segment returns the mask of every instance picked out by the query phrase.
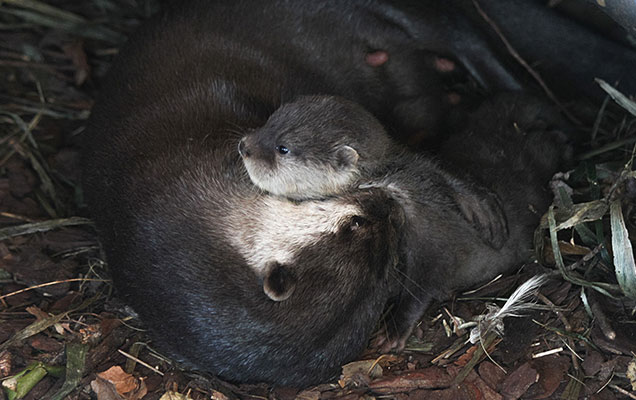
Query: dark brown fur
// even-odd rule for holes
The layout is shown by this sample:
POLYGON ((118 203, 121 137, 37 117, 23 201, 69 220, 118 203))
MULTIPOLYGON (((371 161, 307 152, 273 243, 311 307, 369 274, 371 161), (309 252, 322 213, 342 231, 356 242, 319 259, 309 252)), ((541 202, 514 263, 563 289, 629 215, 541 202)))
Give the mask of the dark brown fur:
MULTIPOLYGON (((249 265, 227 236, 230 229, 260 229, 255 225, 262 212, 263 196, 253 189, 231 147, 198 138, 169 149, 146 143, 143 157, 134 159, 134 143, 111 147, 108 155, 91 153, 86 163, 92 167, 84 185, 95 217, 119 295, 135 309, 151 331, 160 349, 191 366, 233 380, 303 385, 327 379, 337 372, 340 365, 362 350, 380 314, 389 291, 388 270, 395 264, 398 238, 396 232, 401 220, 399 212, 382 193, 373 191, 333 201, 352 204, 362 211, 333 234, 325 235, 311 245, 294 250, 293 261, 284 265, 274 265, 277 275, 273 280, 269 270, 263 277, 249 265), (282 293, 281 301, 273 301, 267 289, 282 293), (287 284, 293 285, 293 293, 285 297, 287 284), (227 220, 236 210, 241 211, 232 222, 227 220), (288 273, 292 274, 293 282, 286 283, 288 273)), ((170 133, 162 121, 145 124, 144 131, 153 133, 146 140, 158 141, 170 133)), ((303 219, 302 207, 296 212, 280 216, 289 221, 290 231, 303 219)))
POLYGON ((414 324, 421 316, 431 299, 444 299, 454 290, 481 282, 517 265, 528 257, 532 233, 549 200, 543 190, 552 173, 556 172, 564 145, 564 134, 546 131, 545 125, 559 120, 548 107, 534 99, 517 95, 502 95, 480 108, 464 132, 454 136, 445 144, 442 153, 452 174, 425 155, 411 153, 393 143, 377 121, 359 105, 337 97, 307 96, 284 105, 271 116, 265 126, 246 136, 240 150, 254 184, 280 195, 291 195, 297 199, 331 196, 366 187, 382 188, 403 208, 406 219, 401 251, 401 269, 396 269, 403 286, 389 329, 387 347, 402 348, 414 324), (488 195, 491 189, 502 199, 503 210, 494 195, 488 195), (506 218, 510 235, 505 229, 506 218), (348 180, 337 175, 351 176, 348 180))
POLYGON ((190 0, 152 19, 132 38, 115 63, 95 107, 85 136, 84 185, 87 201, 96 220, 119 293, 133 305, 169 352, 197 367, 231 379, 302 384, 327 378, 362 346, 384 300, 384 281, 366 278, 368 268, 385 271, 393 243, 394 207, 370 207, 385 195, 375 192, 362 199, 357 196, 342 201, 362 204, 369 225, 353 243, 356 257, 343 257, 340 249, 349 229, 320 241, 322 248, 305 248, 297 254, 293 295, 281 301, 288 293, 279 280, 286 280, 287 272, 274 268, 276 280, 257 275, 241 256, 230 250, 215 225, 218 216, 239 205, 241 196, 228 197, 228 193, 243 193, 245 188, 234 151, 238 135, 262 125, 279 104, 303 94, 335 94, 349 97, 371 110, 393 133, 435 129, 442 111, 443 82, 434 63, 434 52, 459 59, 484 85, 494 89, 520 87, 516 79, 505 69, 478 34, 454 8, 445 9, 418 1, 297 1, 218 0, 213 1, 190 0), (365 55, 379 50, 388 52, 389 62, 376 66, 365 62, 365 55), (335 268, 329 280, 317 274, 317 261, 310 261, 310 255, 335 268), (304 277, 317 276, 307 288, 319 302, 306 305, 311 296, 303 297, 304 277), (278 314, 288 304, 291 310, 286 319, 278 314), (325 285, 335 279, 333 292, 325 292, 325 285), (305 305, 318 314, 301 311, 305 305), (378 237, 387 238, 386 245, 377 242, 378 237))

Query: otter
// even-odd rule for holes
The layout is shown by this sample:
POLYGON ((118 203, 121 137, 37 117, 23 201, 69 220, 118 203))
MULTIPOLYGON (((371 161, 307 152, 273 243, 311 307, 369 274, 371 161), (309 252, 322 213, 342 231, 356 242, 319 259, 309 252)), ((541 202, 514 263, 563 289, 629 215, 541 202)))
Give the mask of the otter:
MULTIPOLYGON (((282 106, 272 114, 264 126, 246 135, 240 142, 238 149, 253 184, 271 193, 299 200, 334 196, 370 187, 384 189, 402 208, 405 215, 400 262, 402 286, 388 329, 384 350, 402 349, 413 327, 432 299, 445 300, 454 290, 479 283, 520 264, 528 257, 533 232, 540 216, 529 211, 528 206, 540 213, 547 208, 549 200, 543 190, 552 173, 556 172, 565 142, 564 135, 533 128, 543 122, 537 110, 541 102, 529 97, 505 94, 482 106, 473 117, 466 131, 452 137, 442 148, 441 155, 445 163, 434 162, 430 156, 410 152, 390 138, 379 122, 359 104, 333 96, 304 96, 282 106), (472 218, 474 209, 501 213, 501 226, 493 232, 501 233, 498 237, 488 236, 472 218), (491 206, 473 207, 478 201, 462 188, 471 187, 474 194, 476 185, 483 187, 482 193, 493 190, 491 206)), ((559 119, 549 115, 549 122, 559 119)))
MULTIPOLYGON (((306 210, 268 195, 254 194, 235 150, 239 138, 249 130, 260 127, 280 105, 300 95, 329 94, 344 96, 370 110, 392 134, 436 130, 444 110, 445 73, 436 62, 440 56, 455 59, 490 90, 520 88, 519 81, 490 49, 489 41, 453 6, 443 7, 432 2, 364 0, 347 1, 214 1, 194 0, 171 7, 144 24, 122 49, 104 81, 83 137, 83 189, 101 238, 117 292, 134 307, 164 349, 189 365, 238 381, 261 381, 301 385, 326 378, 364 342, 385 300, 384 281, 368 274, 368 268, 389 268, 396 226, 391 215, 402 212, 383 191, 370 188, 369 200, 361 193, 348 193, 341 199, 326 199, 339 217, 333 220, 321 213, 317 202, 308 209, 322 228, 302 236, 302 246, 293 240, 306 210), (282 230, 279 242, 265 240, 261 216, 282 230), (343 252, 351 239, 347 235, 356 235, 353 253, 343 252), (387 201, 387 208, 358 205, 377 204, 376 197, 387 201)), ((483 211, 479 203, 492 204, 492 194, 476 186, 464 208, 481 231, 501 232, 500 213, 483 211)), ((481 234, 485 237, 502 237, 501 233, 481 234)), ((453 198, 453 207, 463 206, 453 198)))
MULTIPOLYGON (((155 53, 138 49, 141 54, 125 58, 153 66, 167 80, 147 89, 148 95, 156 95, 181 79, 210 85, 212 91, 238 84, 234 89, 247 95, 246 102, 269 105, 264 118, 281 104, 303 94, 330 94, 343 96, 362 105, 379 119, 391 134, 401 141, 419 144, 435 139, 445 124, 445 116, 453 106, 453 97, 447 93, 456 81, 456 76, 467 73, 489 92, 519 90, 527 87, 528 79, 500 43, 500 39, 491 35, 492 27, 475 15, 473 0, 455 0, 441 3, 412 0, 298 1, 291 3, 279 0, 264 2, 255 0, 217 1, 193 0, 186 5, 176 2, 147 24, 135 40, 153 48, 155 53)), ((636 63, 636 51, 613 42, 557 15, 536 1, 514 1, 521 12, 510 11, 506 0, 497 0, 484 5, 497 23, 513 27, 511 34, 522 46, 527 62, 562 85, 563 92, 576 95, 582 93, 602 100, 605 95, 592 80, 598 76, 610 82, 620 81, 625 94, 636 92, 636 82, 630 68, 636 63), (585 59, 585 63, 566 65, 573 58, 585 59), (568 46, 560 45, 567 36, 568 46), (591 44, 599 51, 589 52, 591 44), (538 36, 540 41, 527 41, 538 36), (551 43, 550 47, 536 43, 551 43), (558 57, 569 53, 572 57, 558 57)))
POLYGON ((183 4, 173 13, 165 12, 141 28, 122 50, 105 79, 83 136, 85 150, 82 155, 84 194, 101 239, 117 293, 135 309, 161 349, 186 364, 234 381, 305 385, 329 378, 341 364, 351 359, 366 343, 397 280, 388 278, 400 238, 400 208, 381 190, 369 188, 370 194, 353 193, 340 198, 299 204, 255 191, 235 149, 239 138, 249 130, 262 125, 283 100, 305 93, 346 93, 379 111, 385 94, 398 102, 430 95, 417 84, 405 86, 384 75, 403 64, 412 72, 425 55, 391 23, 358 2, 354 5, 336 2, 299 4, 291 2, 223 2, 194 1, 183 4), (365 54, 377 48, 391 49, 391 65, 377 67, 365 60, 365 54), (325 39, 331 34, 347 39, 333 43, 325 39), (265 34, 253 37, 254 30, 265 34))
MULTIPOLYGON (((158 154, 149 152, 131 164, 128 154, 113 152, 104 159, 95 154, 91 165, 118 160, 128 167, 127 174, 111 174, 108 181, 99 179, 95 170, 86 179, 85 186, 118 294, 134 309, 149 329, 158 348, 188 366, 210 372, 232 381, 273 383, 304 386, 332 378, 343 363, 350 360, 364 349, 394 284, 389 275, 397 261, 398 230, 402 222, 401 212, 384 193, 375 189, 324 201, 299 203, 263 194, 250 183, 238 157, 231 151, 236 145, 197 149, 198 141, 186 147, 158 154)), ((160 125, 153 125, 154 135, 162 132, 160 125)))

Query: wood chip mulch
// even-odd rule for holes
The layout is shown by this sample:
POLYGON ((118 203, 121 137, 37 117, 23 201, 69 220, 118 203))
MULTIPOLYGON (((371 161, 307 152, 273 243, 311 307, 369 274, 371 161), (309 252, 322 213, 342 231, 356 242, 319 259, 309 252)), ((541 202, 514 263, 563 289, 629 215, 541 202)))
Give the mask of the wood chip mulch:
POLYGON ((636 182, 632 166, 636 119, 616 106, 599 113, 599 124, 583 128, 592 135, 585 160, 567 176, 553 182, 563 216, 556 213, 556 223, 579 217, 570 227, 557 228, 546 219, 536 233, 537 260, 483 288, 458 294, 453 301, 433 306, 402 354, 380 355, 371 348, 358 361, 344 366, 340 379, 306 389, 234 384, 181 368, 156 350, 132 311, 117 299, 79 185, 79 140, 104 73, 126 36, 157 8, 153 1, 11 1, 0 3, 0 253, 0 399, 175 399, 462 399, 636 399, 636 302, 622 294, 613 269, 611 204, 620 209, 624 218, 622 226, 634 243, 636 182), (548 272, 553 278, 543 286, 534 306, 520 318, 505 318, 505 335, 488 334, 474 345, 467 341, 471 321, 505 300, 515 288, 534 275, 548 272))

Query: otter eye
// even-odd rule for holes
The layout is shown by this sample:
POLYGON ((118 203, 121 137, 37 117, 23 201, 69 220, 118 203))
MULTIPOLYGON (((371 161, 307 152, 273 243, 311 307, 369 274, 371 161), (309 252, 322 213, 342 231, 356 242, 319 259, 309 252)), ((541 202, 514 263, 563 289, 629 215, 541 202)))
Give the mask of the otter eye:
POLYGON ((289 149, 286 147, 282 145, 280 145, 276 147, 276 149, 279 153, 284 155, 289 153, 289 149))
POLYGON ((368 222, 365 218, 358 216, 353 216, 350 221, 350 229, 352 230, 356 230, 367 224, 368 222))

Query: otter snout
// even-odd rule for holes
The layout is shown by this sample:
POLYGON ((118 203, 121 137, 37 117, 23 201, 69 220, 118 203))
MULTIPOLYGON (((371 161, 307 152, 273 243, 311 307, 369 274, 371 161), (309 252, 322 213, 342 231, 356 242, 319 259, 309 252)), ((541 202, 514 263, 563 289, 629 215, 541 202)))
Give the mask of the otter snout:
POLYGON ((238 144, 238 151, 242 158, 247 158, 250 156, 250 153, 245 142, 246 140, 245 136, 244 138, 241 139, 238 144))

